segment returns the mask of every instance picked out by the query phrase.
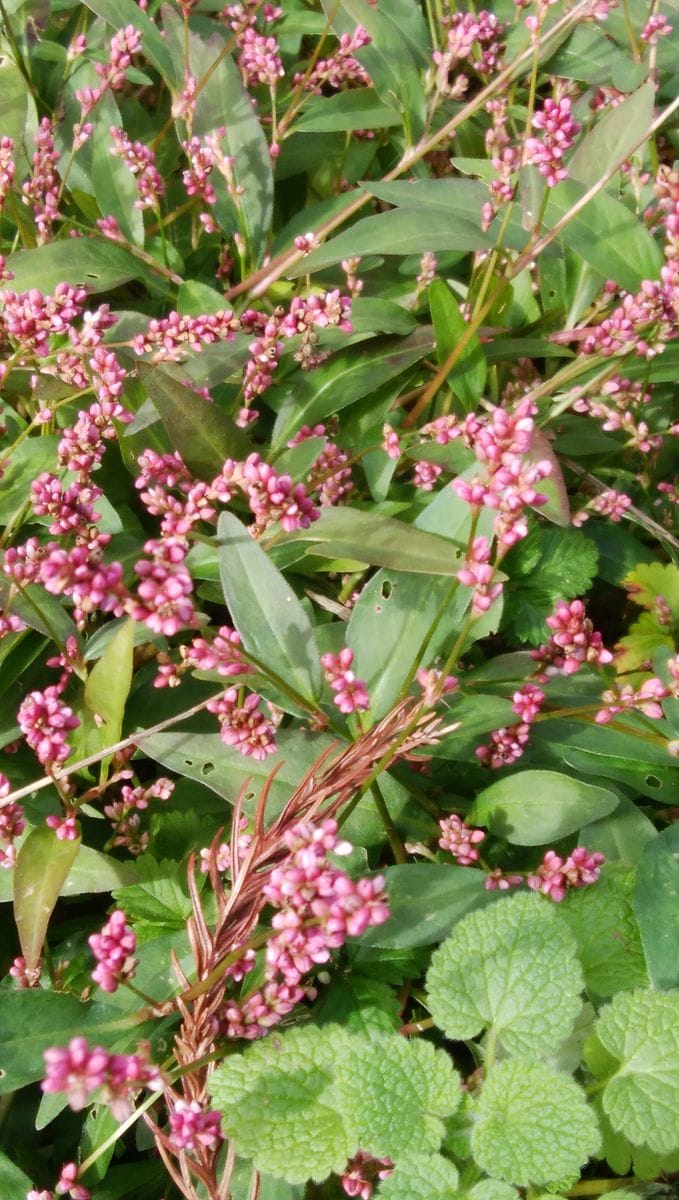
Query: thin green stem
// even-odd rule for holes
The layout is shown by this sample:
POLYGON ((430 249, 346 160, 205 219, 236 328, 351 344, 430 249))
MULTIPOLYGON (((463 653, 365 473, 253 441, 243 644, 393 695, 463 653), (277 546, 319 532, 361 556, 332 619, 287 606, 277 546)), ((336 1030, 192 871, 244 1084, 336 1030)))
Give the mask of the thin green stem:
POLYGON ((371 790, 377 811, 388 839, 396 864, 406 864, 408 858, 405 848, 387 807, 377 780, 371 790))

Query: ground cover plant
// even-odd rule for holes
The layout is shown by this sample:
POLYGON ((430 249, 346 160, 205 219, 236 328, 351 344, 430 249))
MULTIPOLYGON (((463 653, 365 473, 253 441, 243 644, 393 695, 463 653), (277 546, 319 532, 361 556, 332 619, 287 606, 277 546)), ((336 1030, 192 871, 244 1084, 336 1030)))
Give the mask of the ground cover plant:
POLYGON ((679 364, 679 8, 675 0, 498 0, 484 8, 441 0, 89 1, 0 0, 0 904, 0 1195, 3 1200, 301 1200, 534 1200, 548 1196, 669 1196, 679 1176, 679 836, 679 573, 676 381, 679 364))

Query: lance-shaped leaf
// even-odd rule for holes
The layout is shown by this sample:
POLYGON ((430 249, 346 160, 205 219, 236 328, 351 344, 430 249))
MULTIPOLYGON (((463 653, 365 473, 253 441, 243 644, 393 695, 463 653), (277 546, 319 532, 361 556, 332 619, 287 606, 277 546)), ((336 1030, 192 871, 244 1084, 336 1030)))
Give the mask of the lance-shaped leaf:
POLYGON ((44 825, 33 830, 20 849, 14 874, 14 914, 22 952, 28 970, 33 970, 39 962, 49 921, 60 893, 78 853, 80 839, 60 840, 52 829, 44 825))
MULTIPOLYGON (((440 279, 435 279, 429 287, 429 300, 436 337, 436 348, 438 361, 442 365, 455 347, 468 332, 468 325, 450 288, 440 279)), ((477 335, 473 333, 449 373, 448 381, 453 392, 462 404, 464 411, 471 411, 477 404, 483 394, 487 372, 485 355, 477 335)))
POLYGON ((252 446, 246 434, 236 426, 232 418, 192 390, 155 366, 139 362, 136 369, 167 431, 174 449, 178 450, 190 471, 199 478, 210 481, 220 472, 227 458, 242 460, 251 452, 252 446))
MULTIPOLYGON (((123 247, 101 238, 79 238, 52 242, 32 249, 16 251, 7 257, 7 268, 13 272, 11 287, 18 292, 38 288, 45 294, 53 292, 59 282, 83 285, 90 294, 109 291, 133 279, 156 285, 158 280, 142 262, 123 247)), ((0 289, 10 285, 6 275, 0 289)))
POLYGON ((262 548, 250 535, 245 526, 231 513, 222 513, 218 528, 220 575, 225 600, 245 648, 264 668, 268 668, 306 700, 313 702, 319 694, 321 685, 321 668, 313 628, 297 596, 262 548))
MULTIPOLYGON (((85 686, 82 713, 82 731, 76 756, 83 750, 85 754, 94 753, 117 742, 120 738, 125 708, 132 681, 135 623, 130 618, 121 625, 90 673, 85 686)), ((110 757, 101 762, 103 780, 110 757)))

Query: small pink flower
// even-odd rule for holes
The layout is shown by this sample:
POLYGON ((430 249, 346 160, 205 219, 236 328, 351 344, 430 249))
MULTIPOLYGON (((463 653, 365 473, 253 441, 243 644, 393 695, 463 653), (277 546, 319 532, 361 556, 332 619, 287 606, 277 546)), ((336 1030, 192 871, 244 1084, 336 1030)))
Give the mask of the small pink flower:
POLYGON ((365 683, 356 677, 351 668, 353 661, 353 652, 348 648, 343 648, 338 655, 327 653, 321 656, 321 663, 324 669, 325 678, 334 692, 334 702, 343 714, 348 714, 359 711, 367 711, 370 707, 370 702, 365 683))
POLYGON ((442 835, 437 843, 441 848, 451 854, 461 866, 469 866, 478 861, 479 857, 478 845, 485 840, 486 834, 484 830, 472 827, 455 814, 451 815, 438 821, 442 835))
POLYGON ((212 1150, 221 1139, 221 1113, 211 1110, 205 1110, 195 1101, 188 1102, 180 1099, 175 1102, 169 1117, 169 1132, 173 1146, 180 1150, 196 1151, 201 1146, 212 1150))
POLYGON ((115 910, 99 933, 90 936, 87 941, 98 964, 92 974, 93 980, 108 994, 116 991, 120 982, 129 979, 133 976, 136 966, 135 954, 137 942, 136 936, 126 923, 125 913, 120 910, 115 910))

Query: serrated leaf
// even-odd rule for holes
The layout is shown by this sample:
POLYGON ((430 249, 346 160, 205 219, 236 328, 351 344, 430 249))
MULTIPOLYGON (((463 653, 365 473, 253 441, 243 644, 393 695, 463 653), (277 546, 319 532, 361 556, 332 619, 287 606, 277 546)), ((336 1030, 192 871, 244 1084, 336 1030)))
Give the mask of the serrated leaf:
POLYGON ((225 512, 220 517, 218 527, 220 574, 225 601, 245 649, 307 700, 314 701, 321 689, 321 668, 312 625, 295 593, 264 551, 235 516, 225 512))
POLYGON ((441 940, 465 913, 491 903, 493 896, 485 889, 483 874, 463 867, 423 863, 389 866, 384 872, 389 900, 390 918, 381 926, 368 929, 360 940, 361 947, 372 946, 391 949, 431 945, 441 940))
POLYGON ((248 436, 236 426, 232 418, 191 389, 173 378, 164 371, 147 363, 139 362, 136 367, 137 373, 162 421, 174 449, 178 450, 190 471, 200 479, 211 481, 221 470, 227 458, 246 459, 252 448, 248 436))
POLYGON ((22 951, 28 970, 36 968, 40 959, 49 921, 60 893, 78 853, 81 838, 60 840, 52 829, 45 825, 41 825, 30 833, 20 848, 14 873, 14 915, 22 951))
POLYGON ((146 941, 163 933, 184 929, 186 922, 192 911, 192 904, 174 861, 157 862, 147 853, 136 859, 138 881, 130 885, 117 888, 112 895, 133 925, 140 941, 146 941))
POLYGON ((440 1154, 428 1156, 417 1156, 400 1166, 385 1180, 380 1183, 377 1192, 377 1197, 384 1200, 456 1200, 459 1177, 456 1167, 440 1154))
POLYGON ((623 581, 623 585, 627 590, 629 598, 637 605, 646 609, 650 612, 657 612, 657 598, 662 598, 668 606, 673 620, 679 620, 679 568, 670 563, 653 562, 640 564, 627 574, 623 581))
POLYGON ((642 669, 653 660, 657 652, 666 649, 673 652, 675 646, 674 639, 670 630, 659 622, 655 614, 644 612, 630 625, 627 633, 616 644, 616 655, 615 664, 617 672, 624 675, 642 669))
POLYGON ((511 1185, 496 1179, 484 1179, 475 1184, 466 1194, 472 1200, 518 1200, 518 1194, 515 1188, 511 1185))
POLYGON ((355 1122, 338 1108, 335 1078, 338 1058, 349 1053, 351 1037, 338 1027, 298 1027, 281 1034, 274 1032, 264 1041, 252 1046, 242 1054, 231 1055, 211 1076, 209 1088, 213 1101, 223 1114, 223 1128, 232 1140, 238 1154, 252 1159, 256 1168, 291 1183, 302 1183, 310 1178, 320 1181, 332 1172, 340 1172, 358 1148, 355 1122))
POLYGON ((537 645, 544 641, 549 631, 544 621, 550 616, 559 600, 570 600, 587 592, 596 573, 598 561, 597 550, 581 531, 537 525, 526 539, 515 546, 503 562, 503 568, 511 579, 505 590, 504 622, 510 626, 522 641, 537 645))
POLYGON ((602 1098, 603 1108, 614 1129, 620 1131, 634 1144, 644 1144, 659 1154, 668 1154, 679 1148, 679 991, 661 992, 636 990, 619 994, 601 1011, 596 1027, 596 1035, 606 1054, 615 1060, 616 1069, 606 1084, 602 1098))
POLYGON ((582 826, 607 815, 615 809, 618 803, 618 795, 611 790, 586 783, 572 776, 553 771, 529 770, 518 772, 495 782, 478 794, 468 818, 474 824, 486 826, 495 834, 515 844, 529 846, 545 845, 573 833, 582 826))
POLYGON ((638 867, 633 903, 640 931, 651 983, 655 988, 664 990, 679 987, 679 825, 673 824, 647 844, 638 867))
POLYGON ((462 1040, 476 1037, 486 1028, 490 1039, 499 1038, 507 1053, 538 1057, 556 1049, 569 1034, 581 1006, 582 974, 577 960, 575 939, 553 912, 538 896, 518 895, 467 916, 455 926, 450 937, 434 953, 427 977, 428 1006, 435 1022, 448 1037, 462 1040))
POLYGON ((401 1022, 399 1001, 394 989, 380 979, 372 979, 353 971, 347 975, 334 978, 329 988, 323 993, 321 1001, 314 1014, 319 1024, 337 1023, 350 1032, 369 1034, 373 1031, 392 1031, 398 1029, 401 1022))
POLYGON ((444 1131, 443 1119, 454 1113, 460 1102, 460 1078, 447 1054, 422 1039, 411 1039, 385 1034, 375 1034, 368 1039, 353 1038, 349 1048, 349 1056, 337 1072, 338 1094, 341 1105, 355 1116, 359 1145, 377 1157, 390 1157, 394 1162, 407 1161, 415 1155, 434 1153, 440 1146, 444 1131))
MULTIPOLYGON (((429 288, 429 301, 436 338, 437 357, 439 364, 443 364, 455 346, 467 332, 468 324, 453 293, 442 279, 434 279, 429 288)), ((475 333, 467 343, 449 374, 448 379, 452 391, 462 404, 464 411, 471 411, 478 403, 483 394, 487 373, 487 366, 484 352, 478 337, 475 333)))
POLYGON ((518 1186, 549 1184, 555 1177, 575 1175, 599 1147, 600 1137, 594 1112, 587 1104, 584 1092, 569 1076, 539 1063, 518 1058, 505 1060, 493 1068, 484 1083, 477 1110, 477 1120, 472 1133, 472 1150, 477 1164, 490 1175, 518 1186))
POLYGON ((617 992, 648 985, 648 978, 640 934, 632 905, 635 876, 634 871, 622 866, 606 865, 596 886, 575 890, 570 893, 563 904, 558 906, 557 916, 565 921, 576 939, 579 958, 584 972, 586 989, 597 999, 608 999, 617 992))

